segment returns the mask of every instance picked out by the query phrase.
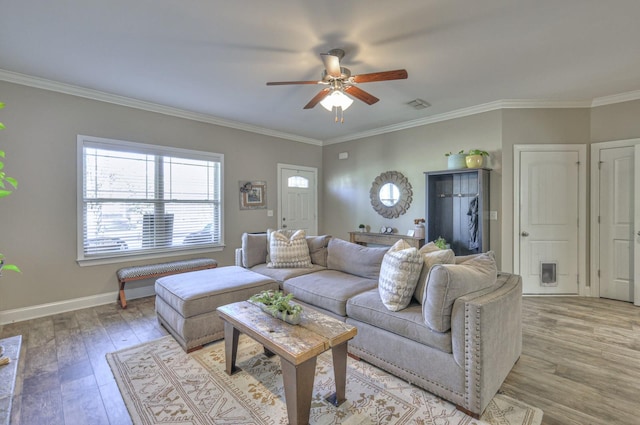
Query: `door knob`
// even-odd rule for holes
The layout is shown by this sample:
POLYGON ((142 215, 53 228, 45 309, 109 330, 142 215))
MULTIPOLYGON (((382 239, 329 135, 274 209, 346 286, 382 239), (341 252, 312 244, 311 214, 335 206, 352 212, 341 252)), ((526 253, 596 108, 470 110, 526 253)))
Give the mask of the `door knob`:
POLYGON ((525 231, 524 230, 521 234, 521 236, 525 237, 529 236, 529 233, 525 231))
POLYGON ((640 231, 639 232, 638 230, 637 235, 640 236, 640 231))

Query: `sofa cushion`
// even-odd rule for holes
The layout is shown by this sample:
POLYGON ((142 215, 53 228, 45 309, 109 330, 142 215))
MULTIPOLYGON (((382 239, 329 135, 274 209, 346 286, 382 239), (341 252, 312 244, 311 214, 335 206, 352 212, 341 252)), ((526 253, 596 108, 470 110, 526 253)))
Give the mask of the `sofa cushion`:
POLYGON ((289 237, 283 233, 278 231, 272 233, 270 239, 270 261, 267 267, 274 268, 312 268, 308 245, 306 241, 306 236, 304 230, 299 230, 289 237))
POLYGON ((492 286, 496 282, 497 270, 493 251, 479 255, 460 264, 445 264, 433 266, 428 276, 427 283, 426 297, 423 303, 423 314, 426 324, 433 329, 440 332, 447 332, 451 327, 451 313, 453 304, 456 299, 467 294, 492 286))
POLYGON ((327 267, 327 247, 332 236, 326 235, 321 236, 307 236, 306 239, 309 249, 309 253, 311 258, 311 262, 320 266, 327 267))
POLYGON ((414 295, 417 301, 422 305, 426 293, 427 279, 430 268, 437 264, 455 264, 455 253, 450 249, 442 250, 431 242, 425 245, 419 250, 424 262, 416 287, 414 295))
POLYGON ((360 245, 335 238, 331 238, 328 247, 327 268, 366 278, 377 280, 379 277, 380 268, 384 255, 389 248, 388 247, 378 248, 371 248, 360 245))
POLYGON ((243 267, 250 268, 258 264, 265 263, 265 259, 267 254, 267 237, 266 233, 256 234, 243 233, 241 241, 243 267))
POLYGON ((326 268, 313 263, 311 268, 270 268, 264 263, 253 266, 250 270, 257 273, 267 276, 277 281, 282 289, 284 281, 291 278, 312 273, 326 269, 326 268))
POLYGON ((418 278, 422 269, 423 261, 422 257, 416 248, 411 246, 405 241, 400 238, 387 252, 383 258, 380 271, 379 283, 378 287, 381 299, 385 307, 392 311, 398 311, 404 309, 409 304, 414 293, 418 278))
POLYGON ((374 288, 377 286, 377 280, 365 278, 356 275, 348 274, 335 270, 327 270, 329 269, 306 275, 285 280, 282 286, 286 292, 293 293, 295 298, 306 303, 329 311, 340 316, 346 316, 346 304, 347 300, 355 295, 374 288))
POLYGON ((422 313, 422 307, 414 301, 401 311, 394 312, 386 309, 376 289, 372 289, 351 298, 347 301, 346 311, 349 318, 368 324, 432 347, 447 353, 452 353, 452 343, 451 332, 438 332, 433 330, 425 324, 422 313))

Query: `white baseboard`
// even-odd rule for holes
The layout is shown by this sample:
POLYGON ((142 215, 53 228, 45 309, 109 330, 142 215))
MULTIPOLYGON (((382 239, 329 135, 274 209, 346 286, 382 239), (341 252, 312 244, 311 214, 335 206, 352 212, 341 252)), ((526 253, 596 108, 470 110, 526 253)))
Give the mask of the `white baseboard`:
MULTIPOLYGON (((38 318, 80 309, 93 307, 106 304, 117 302, 118 291, 112 292, 51 303, 44 304, 9 310, 0 311, 0 325, 38 318)), ((153 284, 148 286, 136 287, 130 289, 126 289, 125 293, 128 300, 156 295, 153 284)))

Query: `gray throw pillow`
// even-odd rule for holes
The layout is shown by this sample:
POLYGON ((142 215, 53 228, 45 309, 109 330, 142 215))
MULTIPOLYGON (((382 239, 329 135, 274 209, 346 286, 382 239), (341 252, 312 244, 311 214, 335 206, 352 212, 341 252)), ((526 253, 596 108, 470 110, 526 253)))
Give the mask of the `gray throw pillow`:
POLYGON ((428 273, 433 266, 437 264, 454 264, 456 258, 454 253, 451 249, 443 250, 431 243, 422 247, 419 252, 422 256, 424 264, 421 271, 415 290, 414 296, 419 303, 422 304, 426 295, 428 273))
POLYGON ((461 264, 443 264, 433 266, 428 274, 426 296, 423 302, 423 316, 426 324, 432 329, 439 332, 447 332, 451 327, 451 317, 453 304, 457 298, 486 288, 495 284, 497 276, 497 268, 493 251, 489 251, 461 264))
POLYGON ((381 264, 385 253, 388 251, 389 247, 379 248, 371 248, 349 242, 336 238, 332 238, 329 243, 328 247, 327 268, 340 271, 358 276, 377 280, 379 276, 381 264))
POLYGON ((327 266, 327 247, 331 237, 330 235, 323 235, 321 236, 307 236, 306 239, 309 248, 309 252, 311 259, 311 263, 325 267, 327 266))
POLYGON ((252 234, 244 233, 241 240, 242 246, 242 259, 244 267, 250 268, 258 264, 266 263, 265 262, 267 251, 267 235, 263 233, 261 234, 252 234))

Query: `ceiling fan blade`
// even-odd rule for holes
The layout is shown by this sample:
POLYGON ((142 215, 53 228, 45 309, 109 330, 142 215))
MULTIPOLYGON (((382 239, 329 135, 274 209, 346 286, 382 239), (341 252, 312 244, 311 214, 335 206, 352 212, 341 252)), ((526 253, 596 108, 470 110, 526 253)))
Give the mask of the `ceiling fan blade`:
POLYGON ((357 83, 362 83, 391 80, 404 79, 408 78, 408 74, 406 70, 400 69, 401 70, 396 70, 364 74, 356 75, 352 77, 353 81, 357 83))
POLYGON ((345 92, 358 99, 370 105, 371 105, 379 101, 379 99, 363 90, 357 87, 353 86, 348 86, 344 88, 345 92))
POLYGON ((328 75, 334 77, 340 77, 341 73, 339 61, 339 57, 326 53, 321 53, 321 57, 328 75))
POLYGON ((280 82, 267 82, 266 84, 267 86, 278 85, 285 85, 306 84, 322 84, 325 82, 319 81, 284 81, 280 82))
POLYGON ((321 101, 330 93, 331 89, 330 88, 326 88, 322 90, 315 96, 305 105, 303 109, 310 109, 314 107, 321 101))

